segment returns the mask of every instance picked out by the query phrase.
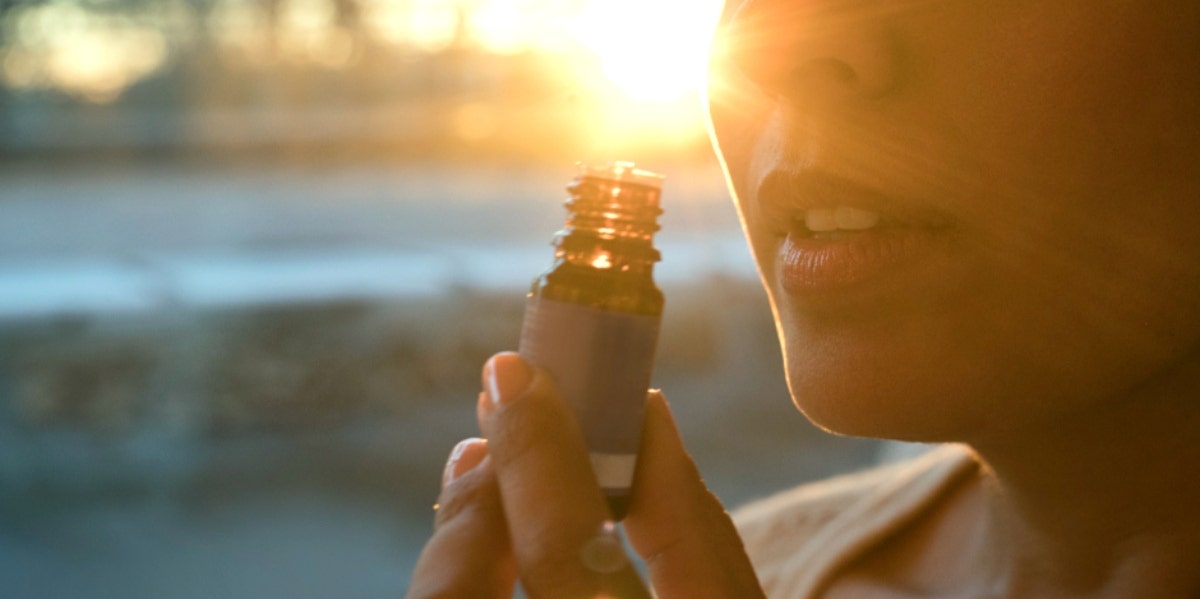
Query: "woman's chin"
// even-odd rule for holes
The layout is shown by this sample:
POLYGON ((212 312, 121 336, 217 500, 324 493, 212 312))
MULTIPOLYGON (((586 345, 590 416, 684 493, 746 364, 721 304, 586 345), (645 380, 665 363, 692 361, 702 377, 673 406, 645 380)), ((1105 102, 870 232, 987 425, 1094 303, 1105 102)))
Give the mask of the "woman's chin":
POLYGON ((912 406, 917 401, 894 401, 837 396, 799 391, 792 389, 793 402, 812 423, 828 432, 838 435, 915 442, 941 442, 958 441, 964 438, 960 428, 944 418, 932 417, 927 410, 912 406))
POLYGON ((918 442, 938 442, 965 441, 987 433, 988 420, 981 415, 990 411, 979 409, 978 397, 964 402, 964 394, 955 390, 945 380, 923 386, 911 378, 894 377, 886 372, 839 372, 829 367, 820 369, 798 368, 793 363, 788 370, 789 390, 794 404, 814 424, 834 434, 918 442))

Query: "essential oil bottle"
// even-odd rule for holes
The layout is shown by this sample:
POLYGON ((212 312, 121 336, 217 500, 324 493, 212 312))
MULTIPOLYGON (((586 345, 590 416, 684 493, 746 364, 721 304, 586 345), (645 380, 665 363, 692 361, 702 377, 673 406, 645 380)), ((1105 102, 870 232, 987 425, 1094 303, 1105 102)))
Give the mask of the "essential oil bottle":
POLYGON ((618 162, 601 166, 583 166, 568 187, 566 226, 553 238, 554 258, 552 266, 534 280, 527 302, 518 352, 527 360, 549 372, 576 415, 588 443, 593 470, 616 520, 623 519, 627 509, 640 439, 644 404, 650 381, 664 298, 651 275, 660 255, 652 243, 660 213, 661 175, 636 168, 632 163, 618 162))

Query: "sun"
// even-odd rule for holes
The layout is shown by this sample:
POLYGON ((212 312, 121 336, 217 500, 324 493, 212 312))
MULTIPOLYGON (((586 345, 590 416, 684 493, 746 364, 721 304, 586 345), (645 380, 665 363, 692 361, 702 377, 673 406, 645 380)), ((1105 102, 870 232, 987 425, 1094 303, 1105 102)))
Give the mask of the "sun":
POLYGON ((614 85, 631 98, 639 101, 668 103, 677 101, 697 92, 703 86, 707 52, 713 30, 723 4, 722 0, 589 0, 571 21, 570 30, 577 40, 597 58, 604 74, 614 85))

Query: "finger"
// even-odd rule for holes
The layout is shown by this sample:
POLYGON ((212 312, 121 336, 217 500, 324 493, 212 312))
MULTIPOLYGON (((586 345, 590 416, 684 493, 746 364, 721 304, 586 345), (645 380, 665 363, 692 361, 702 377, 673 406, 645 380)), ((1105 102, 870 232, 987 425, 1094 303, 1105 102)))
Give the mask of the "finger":
POLYGON ((447 463, 435 519, 435 532, 421 553, 406 597, 413 599, 430 597, 474 599, 511 597, 516 578, 516 569, 511 553, 495 473, 487 456, 487 443, 480 439, 469 439, 458 444, 447 463))
POLYGON ((532 597, 590 597, 604 594, 620 596, 647 596, 635 571, 621 550, 615 554, 619 562, 599 572, 587 557, 589 550, 605 543, 605 523, 611 518, 601 491, 593 475, 584 438, 571 411, 560 398, 548 374, 529 366, 517 354, 503 353, 493 357, 484 368, 485 393, 480 397, 479 414, 497 476, 513 550, 524 588, 532 597))
POLYGON ((652 391, 648 396, 640 456, 635 477, 632 503, 624 524, 632 546, 647 563, 653 586, 660 597, 762 597, 763 593, 732 521, 720 502, 706 487, 694 463, 685 450, 665 400, 660 392, 652 391))

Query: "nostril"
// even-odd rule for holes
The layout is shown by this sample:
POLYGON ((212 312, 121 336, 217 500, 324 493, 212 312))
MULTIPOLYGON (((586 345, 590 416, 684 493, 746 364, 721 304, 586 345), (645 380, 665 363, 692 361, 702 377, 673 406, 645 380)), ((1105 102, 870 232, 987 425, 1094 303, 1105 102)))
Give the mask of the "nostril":
POLYGON ((792 82, 802 85, 829 85, 850 90, 858 87, 860 77, 856 70, 844 61, 830 58, 812 60, 798 66, 788 77, 792 82))
POLYGON ((739 72, 768 96, 792 100, 814 100, 821 97, 836 98, 863 93, 875 96, 873 90, 868 90, 858 71, 845 61, 832 58, 821 58, 798 63, 779 60, 743 60, 734 63, 739 72))

